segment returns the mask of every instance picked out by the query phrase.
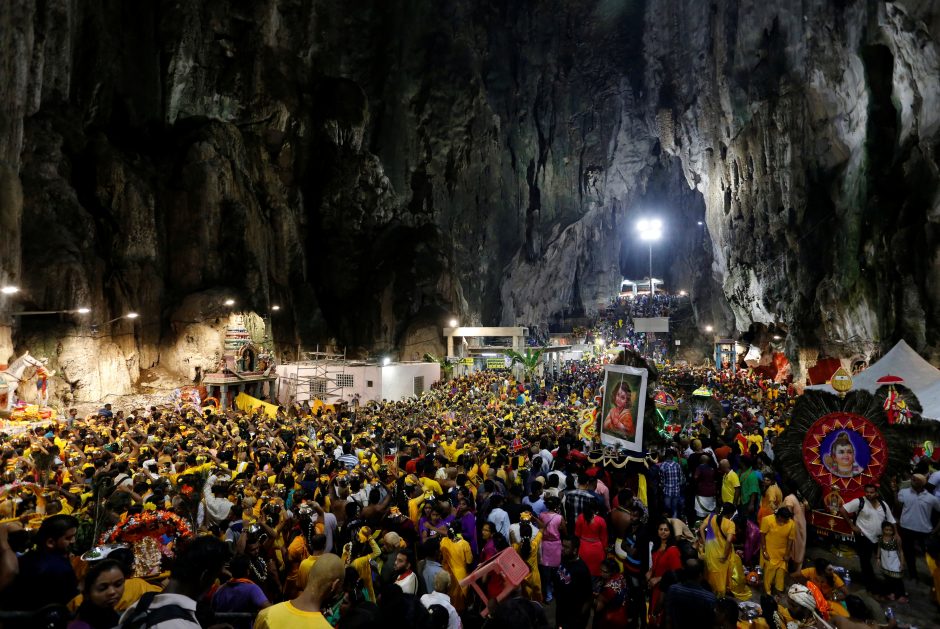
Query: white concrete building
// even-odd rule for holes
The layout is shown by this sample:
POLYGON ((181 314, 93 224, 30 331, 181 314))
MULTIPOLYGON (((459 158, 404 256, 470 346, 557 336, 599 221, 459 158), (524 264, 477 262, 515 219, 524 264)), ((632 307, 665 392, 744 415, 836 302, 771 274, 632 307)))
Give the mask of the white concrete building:
POLYGON ((441 378, 440 364, 430 362, 395 362, 385 365, 370 362, 348 361, 310 361, 278 365, 278 399, 281 404, 287 404, 295 399, 300 402, 316 398, 322 399, 326 403, 346 402, 352 405, 357 398, 361 405, 371 400, 385 400, 394 401, 420 394, 441 378))

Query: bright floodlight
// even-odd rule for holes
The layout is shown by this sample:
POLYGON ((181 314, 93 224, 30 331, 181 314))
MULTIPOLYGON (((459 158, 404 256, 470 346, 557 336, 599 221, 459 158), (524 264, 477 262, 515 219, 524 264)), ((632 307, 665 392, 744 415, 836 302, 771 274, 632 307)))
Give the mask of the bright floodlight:
POLYGON ((90 309, 85 307, 81 307, 83 308, 78 308, 77 311, 80 314, 86 314, 90 313, 90 309))
POLYGON ((391 361, 390 357, 384 357, 382 362, 384 366, 388 366, 389 365, 391 361))
POLYGON ((278 305, 273 305, 271 309, 274 311, 278 311, 280 310, 280 306, 278 305))
POLYGON ((680 290, 679 295, 681 296, 685 296, 687 295, 687 291, 683 290, 680 290))
POLYGON ((224 305, 229 306, 233 306, 235 303, 236 302, 232 299, 228 299, 224 301, 224 305))
POLYGON ((458 323, 457 319, 451 319, 449 322, 449 326, 452 328, 456 328, 458 324, 458 323))
POLYGON ((659 219, 640 219, 637 224, 637 230, 641 240, 648 241, 653 241, 658 240, 662 237, 663 227, 663 222, 659 219))
POLYGON ((15 286, 7 285, 0 288, 0 293, 8 295, 14 294, 18 292, 19 288, 15 286))
POLYGON ((702 226, 704 224, 703 221, 697 221, 697 225, 702 226))
POLYGON ((711 332, 713 331, 713 326, 709 325, 708 324, 705 328, 705 331, 710 333, 711 332))
POLYGON ((130 312, 125 315, 126 318, 130 319, 134 319, 138 318, 139 314, 135 312, 130 312))

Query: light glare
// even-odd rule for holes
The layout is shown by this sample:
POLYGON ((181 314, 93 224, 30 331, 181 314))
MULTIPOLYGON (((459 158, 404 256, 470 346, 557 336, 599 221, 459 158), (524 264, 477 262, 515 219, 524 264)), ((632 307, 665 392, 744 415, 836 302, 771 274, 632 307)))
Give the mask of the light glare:
POLYGON ((662 237, 663 227, 663 223, 661 219, 656 218, 652 219, 642 219, 637 222, 637 229, 640 239, 646 241, 653 241, 658 240, 662 237))

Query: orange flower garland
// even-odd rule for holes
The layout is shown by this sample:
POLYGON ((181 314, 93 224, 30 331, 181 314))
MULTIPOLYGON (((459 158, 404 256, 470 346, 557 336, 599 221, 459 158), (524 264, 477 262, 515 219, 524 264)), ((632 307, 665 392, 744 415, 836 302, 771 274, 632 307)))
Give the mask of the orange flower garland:
POLYGON ((145 538, 154 538, 164 536, 172 537, 179 539, 191 537, 193 534, 191 529, 184 519, 171 512, 160 510, 131 515, 123 515, 119 523, 101 535, 99 544, 113 543, 118 541, 127 542, 135 542, 145 538))

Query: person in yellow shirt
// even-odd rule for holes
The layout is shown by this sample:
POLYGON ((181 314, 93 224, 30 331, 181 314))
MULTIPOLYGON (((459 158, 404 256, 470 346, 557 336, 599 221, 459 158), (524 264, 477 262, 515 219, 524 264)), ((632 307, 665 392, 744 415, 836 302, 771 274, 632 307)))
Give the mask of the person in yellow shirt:
POLYGON ((722 502, 738 505, 740 501, 741 489, 740 481, 738 476, 731 468, 729 461, 723 458, 719 464, 719 469, 723 475, 721 490, 722 502))
POLYGON ((325 553, 313 566, 308 576, 305 588, 295 599, 274 605, 261 611, 256 618, 254 629, 332 629, 322 612, 328 602, 341 591, 345 569, 343 561, 335 555, 325 553))
POLYGON ((763 493, 758 514, 758 521, 760 521, 765 517, 776 512, 783 502, 783 497, 782 492, 772 476, 768 474, 762 478, 761 483, 763 489, 763 493))
POLYGON ((441 485, 437 480, 424 476, 422 476, 418 479, 425 492, 432 492, 436 496, 441 496, 443 492, 441 485))
POLYGON ((845 607, 839 602, 845 599, 846 595, 845 584, 839 575, 835 573, 832 566, 826 558, 816 558, 813 567, 804 569, 800 573, 801 579, 816 584, 825 598, 829 601, 830 615, 848 617, 848 613, 845 607))
POLYGON ((763 446, 764 440, 760 433, 760 431, 758 428, 754 428, 751 434, 747 436, 748 451, 750 454, 752 445, 756 445, 757 450, 756 453, 758 454, 763 451, 763 446))
POLYGON ((299 522, 301 534, 296 536, 291 542, 287 551, 287 572, 285 580, 284 592, 286 597, 294 597, 301 589, 298 578, 299 565, 312 554, 315 537, 323 532, 322 522, 313 522, 311 510, 300 510, 299 522))
POLYGON ((309 573, 315 564, 325 551, 327 538, 324 534, 318 534, 313 536, 311 543, 310 555, 306 558, 302 560, 298 568, 296 581, 298 589, 303 590, 306 586, 309 573))
POLYGON ((766 594, 772 594, 772 588, 784 592, 784 580, 787 573, 787 564, 792 554, 796 531, 791 512, 787 507, 780 507, 775 514, 767 516, 760 522, 761 548, 761 565, 764 572, 764 590, 766 594))

